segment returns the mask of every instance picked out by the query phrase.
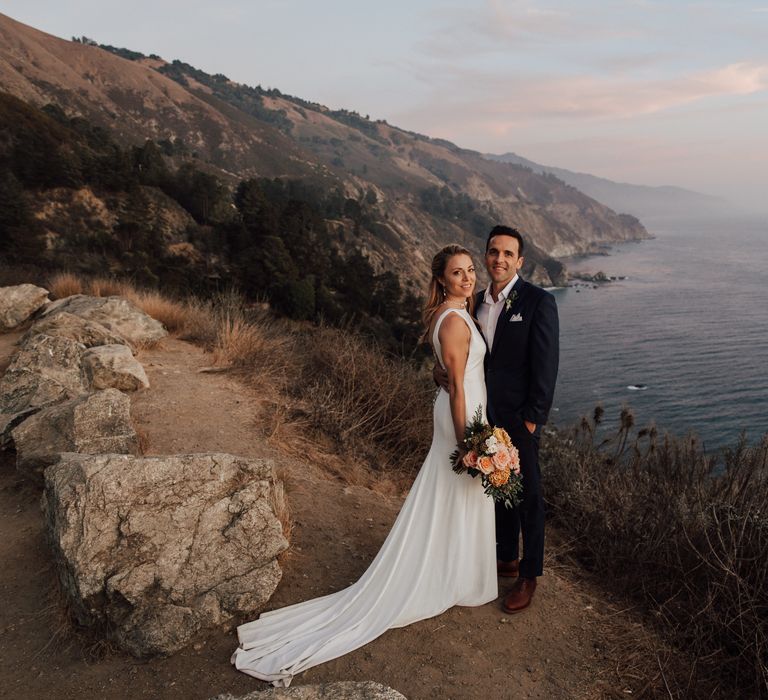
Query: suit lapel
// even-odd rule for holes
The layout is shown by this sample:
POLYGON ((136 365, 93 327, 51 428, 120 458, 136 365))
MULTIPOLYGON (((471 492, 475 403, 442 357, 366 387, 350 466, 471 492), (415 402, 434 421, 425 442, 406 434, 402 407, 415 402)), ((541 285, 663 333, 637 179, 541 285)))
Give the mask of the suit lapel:
POLYGON ((478 319, 479 319, 479 311, 483 302, 485 291, 476 293, 474 301, 474 308, 472 316, 474 323, 486 345, 486 355, 490 352, 486 338, 478 319))
POLYGON ((512 298, 512 303, 509 304, 505 302, 504 307, 498 318, 494 334, 493 346, 491 350, 491 357, 495 352, 500 342, 500 338, 507 326, 509 317, 517 310, 525 281, 519 276, 511 291, 508 300, 512 298))
POLYGON ((485 291, 477 292, 475 296, 474 313, 474 317, 477 319, 482 302, 483 303, 485 291))

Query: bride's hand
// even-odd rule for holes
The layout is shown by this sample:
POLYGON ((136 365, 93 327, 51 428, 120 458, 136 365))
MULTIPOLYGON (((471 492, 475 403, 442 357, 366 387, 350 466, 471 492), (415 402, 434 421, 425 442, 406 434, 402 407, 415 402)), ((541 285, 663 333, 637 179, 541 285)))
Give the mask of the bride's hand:
POLYGON ((433 368, 433 379, 436 385, 442 388, 446 391, 449 391, 448 375, 447 371, 438 364, 436 363, 433 368))
POLYGON ((467 467, 465 463, 465 459, 469 452, 463 444, 459 444, 457 448, 458 455, 455 461, 456 465, 461 465, 467 467))

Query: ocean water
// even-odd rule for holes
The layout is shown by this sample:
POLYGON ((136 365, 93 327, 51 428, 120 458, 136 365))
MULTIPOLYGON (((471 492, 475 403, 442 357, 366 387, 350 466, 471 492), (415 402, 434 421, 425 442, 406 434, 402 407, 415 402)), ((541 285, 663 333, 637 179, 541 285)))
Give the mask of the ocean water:
POLYGON ((605 423, 616 426, 621 407, 630 406, 640 427, 654 421, 659 429, 680 436, 695 431, 708 451, 735 444, 743 431, 750 443, 756 443, 768 429, 768 219, 731 219, 726 220, 644 221, 654 240, 618 245, 606 256, 592 256, 567 260, 568 269, 628 277, 599 287, 572 287, 555 291, 561 321, 561 361, 552 419, 557 426, 567 426, 600 404, 606 409, 605 423))

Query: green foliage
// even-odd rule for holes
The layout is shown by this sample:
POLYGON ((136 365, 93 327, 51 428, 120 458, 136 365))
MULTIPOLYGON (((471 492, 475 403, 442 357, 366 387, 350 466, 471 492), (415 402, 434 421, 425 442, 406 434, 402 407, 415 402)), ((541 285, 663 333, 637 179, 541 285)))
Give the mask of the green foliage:
POLYGON ((27 203, 27 199, 21 184, 12 173, 0 167, 0 249, 4 262, 12 262, 28 260, 35 261, 43 256, 45 249, 45 244, 40 226, 32 217, 27 203))
POLYGON ((368 115, 363 117, 355 111, 350 111, 345 109, 327 111, 326 115, 346 125, 356 129, 369 138, 387 145, 389 145, 389 140, 380 134, 378 127, 376 122, 371 121, 368 115))
POLYGON ((233 105, 245 113, 287 132, 292 128, 292 124, 285 111, 270 109, 264 105, 263 97, 272 95, 274 91, 265 91, 260 86, 252 87, 232 82, 223 74, 211 75, 177 59, 160 67, 158 71, 184 86, 189 87, 187 76, 210 88, 213 95, 233 105))
POLYGON ((212 223, 224 221, 228 217, 231 200, 230 193, 220 180, 213 175, 199 170, 187 162, 179 168, 163 190, 172 197, 194 217, 198 223, 212 223))
POLYGON ((440 188, 434 186, 423 190, 419 193, 422 209, 435 216, 459 223, 465 227, 477 237, 484 238, 495 223, 490 213, 479 206, 470 196, 465 193, 454 194, 447 186, 440 188))
MULTIPOLYGON (((463 455, 458 448, 448 458, 454 472, 459 475, 466 473, 473 478, 480 476, 485 494, 495 502, 503 504, 505 508, 512 508, 520 503, 522 496, 522 476, 510 470, 507 482, 499 486, 494 485, 491 481, 489 476, 483 473, 479 468, 467 467, 462 460, 463 455)), ((486 447, 486 441, 495 436, 495 428, 484 419, 482 406, 478 406, 464 433, 463 448, 464 452, 474 453, 478 459, 484 457, 493 457, 486 447)), ((507 432, 501 429, 505 440, 511 444, 507 432)), ((517 450, 513 448, 514 458, 517 459, 517 450)))
POLYGON ((230 227, 227 232, 228 257, 236 262, 233 267, 234 279, 248 295, 267 297, 284 315, 299 319, 324 319, 332 323, 354 322, 394 350, 406 347, 411 351, 418 339, 419 320, 410 307, 419 305, 414 299, 405 299, 396 276, 390 271, 377 276, 367 258, 355 250, 344 258, 337 249, 335 231, 327 225, 326 218, 350 218, 356 230, 370 223, 373 216, 366 203, 345 197, 337 190, 325 191, 303 182, 282 180, 253 179, 239 183, 234 198, 240 217, 239 225, 230 227))
POLYGON ((622 410, 618 432, 607 434, 601 427, 603 408, 597 407, 591 421, 585 417, 574 429, 549 435, 542 442, 541 461, 547 499, 555 522, 570 533, 573 553, 607 585, 647 607, 658 626, 688 657, 683 664, 666 669, 664 697, 725 697, 756 698, 768 695, 768 514, 768 433, 759 444, 749 447, 744 439, 720 455, 708 453, 694 435, 679 439, 659 435, 654 426, 636 430, 630 409, 622 410))
POLYGON ((643 226, 639 219, 634 216, 627 214, 623 213, 619 213, 618 218, 622 225, 629 228, 643 226))
MULTIPOLYGON (((253 179, 240 182, 233 193, 215 176, 198 168, 191 159, 184 161, 185 148, 179 141, 147 142, 140 146, 120 147, 105 132, 79 117, 71 118, 53 104, 38 110, 12 97, 0 94, 0 127, 5 138, 0 142, 0 242, 7 262, 29 263, 50 268, 62 264, 76 271, 94 273, 117 271, 145 285, 201 294, 212 292, 222 283, 240 288, 250 299, 267 299, 277 311, 292 318, 355 325, 393 351, 411 352, 417 343, 419 324, 415 299, 405 299, 396 276, 391 271, 377 276, 366 257, 355 251, 348 255, 339 246, 344 236, 327 223, 328 219, 349 221, 355 234, 375 229, 377 196, 373 190, 351 199, 338 190, 299 180, 253 179), (195 220, 183 234, 199 255, 188 259, 169 251, 167 219, 180 217, 169 210, 168 197, 195 220), (50 249, 46 245, 41 224, 32 216, 31 201, 42 202, 53 198, 62 203, 46 221, 54 233, 50 249), (109 214, 99 217, 74 194, 87 186, 109 214), (55 187, 57 194, 45 194, 55 187)), ((222 75, 210 78, 219 85, 229 82, 222 75)))
POLYGON ((309 276, 302 279, 287 279, 277 286, 272 295, 272 301, 275 308, 290 318, 302 320, 308 320, 315 317, 316 307, 316 299, 314 281, 313 277, 309 276))
MULTIPOLYGON (((140 52, 135 51, 125 48, 121 48, 108 45, 99 44, 100 48, 128 60, 135 61, 146 58, 146 56, 140 52)), ((92 44, 96 42, 88 42, 92 44)))

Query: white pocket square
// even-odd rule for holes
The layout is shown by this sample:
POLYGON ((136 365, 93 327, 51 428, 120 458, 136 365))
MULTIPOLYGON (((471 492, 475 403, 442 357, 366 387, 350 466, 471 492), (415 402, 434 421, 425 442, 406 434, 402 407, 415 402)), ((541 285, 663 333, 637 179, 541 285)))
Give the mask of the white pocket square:
POLYGON ((522 322, 523 320, 523 316, 519 313, 517 313, 510 316, 509 321, 510 322, 522 322))

